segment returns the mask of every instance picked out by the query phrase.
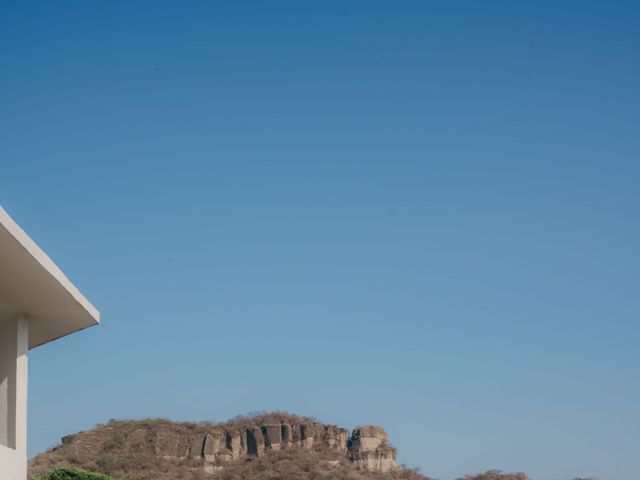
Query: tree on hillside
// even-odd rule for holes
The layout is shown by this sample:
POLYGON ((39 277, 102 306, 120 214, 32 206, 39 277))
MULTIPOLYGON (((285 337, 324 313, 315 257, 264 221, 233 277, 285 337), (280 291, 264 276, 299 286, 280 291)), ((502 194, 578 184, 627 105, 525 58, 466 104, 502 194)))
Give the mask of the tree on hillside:
POLYGON ((73 468, 60 468, 62 469, 57 469, 47 474, 35 477, 31 480, 116 480, 111 477, 104 475, 73 468))

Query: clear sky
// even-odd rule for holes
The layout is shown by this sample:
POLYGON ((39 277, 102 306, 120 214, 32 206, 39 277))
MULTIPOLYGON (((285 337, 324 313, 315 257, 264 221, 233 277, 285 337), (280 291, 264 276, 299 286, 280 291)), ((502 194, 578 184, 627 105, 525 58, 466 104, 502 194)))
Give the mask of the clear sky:
POLYGON ((525 471, 538 480, 593 474, 608 480, 637 478, 640 467, 640 252, 640 10, 633 2, 226 1, 144 2, 4 2, 0 2, 0 202, 102 311, 103 325, 35 350, 31 355, 30 454, 54 445, 61 436, 115 418, 162 417, 191 420, 220 420, 256 410, 284 409, 353 427, 361 423, 382 423, 404 462, 442 479, 491 468, 525 471))

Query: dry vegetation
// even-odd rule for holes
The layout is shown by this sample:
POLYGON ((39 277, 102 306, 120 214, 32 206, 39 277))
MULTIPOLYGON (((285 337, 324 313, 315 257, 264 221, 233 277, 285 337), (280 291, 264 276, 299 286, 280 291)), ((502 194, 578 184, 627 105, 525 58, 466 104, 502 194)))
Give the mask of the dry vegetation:
MULTIPOLYGON (((95 462, 82 463, 82 468, 120 478, 131 480, 274 480, 278 479, 295 480, 430 480, 415 470, 402 468, 387 474, 360 471, 345 458, 339 458, 329 452, 323 451, 309 451, 301 449, 294 449, 286 451, 269 452, 259 458, 249 457, 226 464, 223 469, 217 470, 209 475, 202 471, 200 462, 188 459, 166 459, 153 456, 129 454, 100 456, 95 462)), ((39 467, 49 470, 65 464, 55 461, 56 465, 47 465, 40 463, 39 467)))
POLYGON ((385 474, 379 473, 365 472, 358 470, 349 462, 345 459, 338 459, 327 452, 309 451, 300 449, 272 452, 259 458, 249 458, 231 463, 213 476, 214 480, 277 480, 281 479, 292 480, 429 480, 415 470, 401 469, 395 472, 385 474))
POLYGON ((244 415, 239 415, 223 423, 201 422, 206 425, 217 425, 229 428, 238 428, 242 429, 265 424, 285 422, 295 424, 321 422, 313 417, 303 416, 297 415, 282 411, 274 411, 272 412, 255 412, 244 415))
MULTIPOLYGON (((247 429, 257 425, 276 424, 283 422, 304 424, 318 422, 315 418, 292 415, 285 412, 272 412, 239 416, 223 423, 204 422, 200 423, 173 422, 165 419, 133 420, 113 420, 88 432, 81 432, 66 438, 63 443, 35 457, 30 463, 30 474, 32 479, 60 468, 78 468, 111 476, 115 479, 130 480, 430 480, 416 469, 401 467, 389 473, 366 472, 358 469, 345 456, 328 449, 315 447, 313 451, 299 448, 279 451, 267 451, 260 458, 250 456, 227 463, 221 468, 205 473, 201 459, 183 458, 168 458, 155 455, 152 446, 156 431, 164 429, 170 429, 180 434, 187 434, 206 430, 215 427, 230 429, 247 429), (131 433, 145 431, 147 444, 140 448, 133 448, 127 443, 131 433)), ((525 473, 503 473, 497 470, 462 477, 456 480, 529 480, 525 473)), ((95 477, 67 477, 62 475, 43 478, 47 480, 86 479, 95 477)), ((573 480, 598 480, 593 478, 577 479, 573 480)))
MULTIPOLYGON (((524 473, 520 472, 516 473, 504 473, 498 470, 489 470, 489 471, 482 473, 470 475, 467 475, 456 480, 530 480, 528 476, 524 473)), ((577 478, 577 477, 571 480, 600 480, 594 477, 584 478, 577 478)))
POLYGON ((248 457, 224 464, 223 468, 205 474, 201 458, 168 458, 154 454, 153 444, 158 431, 169 429, 181 436, 203 432, 215 427, 227 430, 242 430, 260 425, 281 423, 300 424, 319 422, 316 418, 293 415, 285 412, 270 412, 238 416, 224 423, 204 422, 199 423, 175 422, 164 419, 151 419, 139 421, 125 420, 112 420, 87 432, 81 432, 65 438, 61 444, 35 457, 30 463, 31 476, 48 473, 57 468, 79 468, 128 480, 240 480, 244 479, 339 480, 426 480, 427 478, 416 471, 402 467, 391 473, 383 474, 359 471, 343 454, 325 448, 318 442, 311 451, 299 448, 283 451, 267 451, 260 458, 248 457), (146 444, 133 449, 129 441, 132 434, 141 430, 145 431, 146 444))
POLYGON ((489 471, 482 473, 470 475, 467 475, 456 480, 529 480, 526 474, 521 472, 515 473, 503 473, 498 470, 489 470, 489 471))

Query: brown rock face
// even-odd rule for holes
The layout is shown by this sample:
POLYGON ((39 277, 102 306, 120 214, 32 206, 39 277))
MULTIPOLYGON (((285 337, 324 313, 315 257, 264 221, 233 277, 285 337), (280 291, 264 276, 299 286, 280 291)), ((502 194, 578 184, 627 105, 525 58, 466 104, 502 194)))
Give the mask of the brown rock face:
POLYGON ((286 449, 291 447, 294 443, 293 434, 293 429, 291 425, 287 423, 283 423, 281 427, 282 444, 282 448, 286 449))
POLYGON ((324 444, 326 445, 331 449, 337 450, 341 452, 346 452, 348 447, 349 435, 348 430, 339 427, 335 425, 325 425, 324 428, 324 436, 323 434, 324 444))
POLYGON ((203 450, 202 452, 203 456, 207 462, 215 462, 215 458, 216 454, 220 449, 222 439, 210 433, 206 433, 203 445, 203 450))
POLYGON ((347 429, 341 428, 339 430, 339 447, 340 451, 346 452, 348 448, 350 437, 349 432, 347 429))
POLYGON ((247 430, 247 454, 260 457, 264 453, 265 445, 264 436, 260 427, 254 427, 247 430))
POLYGON ((282 443, 282 424, 271 424, 269 425, 262 425, 262 431, 266 447, 276 451, 281 449, 282 443))
POLYGON ((349 457, 359 468, 370 471, 387 472, 397 467, 397 453, 396 449, 388 444, 388 438, 386 432, 381 427, 374 425, 366 425, 354 429, 351 438, 349 448, 349 457))
POLYGON ((202 435, 195 434, 189 436, 188 447, 188 456, 192 458, 203 458, 204 443, 206 439, 206 435, 204 438, 202 435))
POLYGON ((247 453, 246 447, 247 443, 246 438, 246 431, 240 430, 233 430, 226 433, 226 447, 231 453, 232 458, 235 459, 239 458, 247 453))
POLYGON ((314 444, 315 434, 315 429, 314 424, 304 424, 300 426, 302 445, 302 447, 306 449, 312 449, 314 444))
POLYGON ((302 428, 300 424, 293 424, 292 426, 291 424, 292 430, 292 443, 293 445, 298 447, 302 447, 302 428))
POLYGON ((232 457, 232 452, 227 447, 227 434, 224 430, 218 429, 210 429, 204 436, 202 447, 202 456, 207 462, 214 463, 216 458, 226 456, 232 457))

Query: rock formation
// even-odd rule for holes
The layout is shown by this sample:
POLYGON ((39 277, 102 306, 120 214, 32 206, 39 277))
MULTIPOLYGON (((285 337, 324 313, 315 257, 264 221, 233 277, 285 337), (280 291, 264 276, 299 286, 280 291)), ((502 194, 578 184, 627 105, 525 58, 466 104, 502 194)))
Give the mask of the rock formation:
POLYGON ((396 448, 388 444, 388 436, 382 427, 375 425, 366 425, 354 429, 349 444, 349 458, 353 462, 360 468, 370 471, 375 471, 386 472, 396 467, 397 452, 396 448))
POLYGON ((101 462, 118 462, 122 459, 156 459, 183 465, 189 464, 193 472, 199 470, 208 474, 215 472, 230 462, 241 459, 260 458, 269 453, 297 449, 319 453, 328 461, 352 463, 358 469, 375 472, 388 472, 396 468, 396 449, 389 444, 386 432, 380 426, 368 425, 355 428, 350 436, 348 430, 335 425, 327 425, 306 417, 299 417, 287 414, 266 414, 248 418, 244 417, 222 424, 203 423, 199 424, 171 422, 166 420, 126 421, 113 421, 88 432, 83 432, 63 438, 61 444, 46 455, 54 454, 63 461, 57 462, 81 465, 91 464, 91 459, 97 459, 101 462))

